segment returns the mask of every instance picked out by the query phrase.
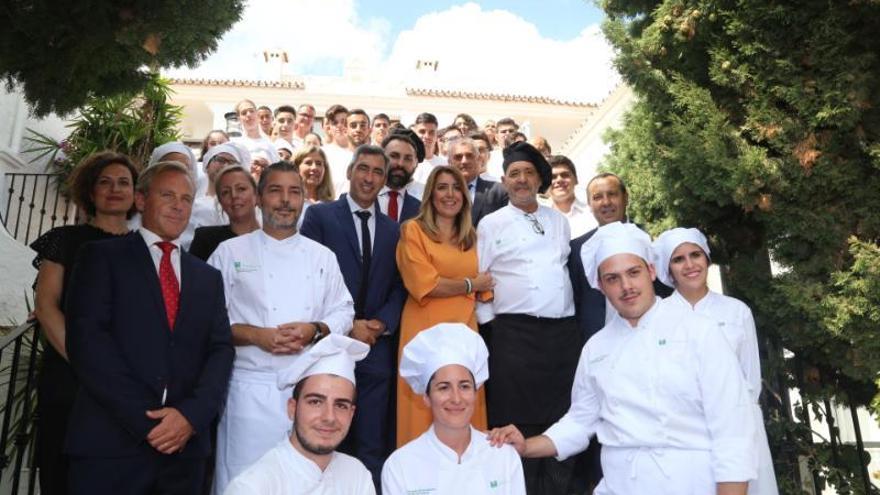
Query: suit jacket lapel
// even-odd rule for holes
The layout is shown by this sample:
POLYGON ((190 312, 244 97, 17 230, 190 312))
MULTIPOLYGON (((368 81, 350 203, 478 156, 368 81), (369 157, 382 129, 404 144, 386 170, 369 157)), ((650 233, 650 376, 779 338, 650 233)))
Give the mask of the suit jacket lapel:
POLYGON ((161 290, 157 270, 145 241, 139 233, 135 233, 130 238, 130 247, 133 254, 132 258, 139 267, 144 280, 148 287, 148 291, 151 295, 158 314, 166 332, 170 330, 167 323, 165 304, 161 294, 161 290))
MULTIPOLYGON (((343 234, 347 238, 355 256, 359 261, 361 252, 361 248, 358 242, 358 237, 354 222, 354 217, 348 204, 348 200, 344 196, 336 202, 335 213, 343 234)), ((379 211, 377 206, 376 211, 379 211)))
POLYGON ((189 314, 187 310, 194 307, 195 303, 188 300, 194 297, 193 291, 196 286, 193 279, 194 275, 194 257, 188 253, 181 251, 181 261, 180 292, 178 310, 175 320, 174 330, 186 327, 182 323, 189 314))

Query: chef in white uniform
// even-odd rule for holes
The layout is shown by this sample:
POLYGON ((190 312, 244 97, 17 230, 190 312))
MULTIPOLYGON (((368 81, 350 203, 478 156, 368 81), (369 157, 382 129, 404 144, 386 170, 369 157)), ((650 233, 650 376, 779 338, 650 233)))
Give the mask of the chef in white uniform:
POLYGON ((395 451, 385 463, 382 473, 382 491, 384 495, 404 495, 418 493, 428 493, 435 495, 526 494, 521 461, 515 450, 507 445, 498 450, 490 445, 485 434, 470 425, 478 390, 488 377, 488 351, 481 337, 466 325, 458 323, 441 323, 421 332, 403 348, 399 374, 416 393, 421 395, 433 414, 433 424, 424 434, 395 451))
POLYGON ((602 445, 601 460, 604 477, 594 493, 598 495, 662 494, 745 495, 748 481, 757 478, 754 416, 748 390, 735 356, 715 322, 677 304, 665 303, 655 296, 652 283, 655 277, 650 237, 634 225, 615 222, 602 226, 581 250, 585 273, 592 287, 599 287, 618 312, 614 319, 588 341, 582 351, 572 391, 571 407, 564 417, 542 434, 525 440, 513 426, 496 429, 491 434, 492 441, 512 443, 524 457, 556 456, 562 460, 585 449, 594 433, 602 445))
POLYGON ((296 168, 288 162, 279 162, 269 166, 262 174, 258 186, 258 197, 263 219, 262 229, 231 239, 220 244, 207 262, 222 272, 236 353, 226 406, 221 416, 218 431, 214 494, 222 494, 230 480, 253 463, 285 436, 290 424, 284 411, 287 398, 276 387, 278 371, 293 365, 310 345, 331 333, 345 335, 350 331, 354 315, 353 302, 332 251, 298 233, 296 228, 298 217, 303 207, 303 184, 296 168))
POLYGON ((710 262, 710 251, 706 237, 696 228, 675 228, 662 233, 653 243, 657 276, 660 281, 676 291, 665 300, 706 316, 717 322, 717 328, 724 336, 736 354, 748 387, 756 422, 756 442, 759 457, 758 478, 750 482, 748 493, 752 495, 778 495, 778 490, 759 400, 762 387, 761 370, 756 329, 751 310, 742 301, 709 290, 707 279, 710 262))
POLYGON ((292 365, 278 374, 278 389, 293 389, 293 396, 287 400, 287 413, 293 424, 290 434, 264 455, 253 465, 231 482, 224 495, 375 495, 371 474, 360 461, 353 457, 335 451, 348 432, 355 410, 355 362, 363 359, 369 353, 369 346, 353 339, 338 335, 331 335, 319 342, 292 365))

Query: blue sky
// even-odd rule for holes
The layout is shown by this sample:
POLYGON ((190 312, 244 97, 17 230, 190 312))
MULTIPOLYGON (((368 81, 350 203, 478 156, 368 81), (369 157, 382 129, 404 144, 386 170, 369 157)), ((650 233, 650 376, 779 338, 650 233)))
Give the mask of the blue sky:
MULTIPOLYGON (((592 0, 479 0, 475 2, 484 10, 505 10, 513 13, 534 24, 543 37, 562 41, 574 38, 587 26, 600 23, 604 17, 603 11, 594 4, 592 0)), ((392 39, 396 38, 401 30, 411 28, 419 17, 429 13, 444 10, 452 6, 466 3, 462 1, 355 0, 355 9, 362 18, 381 17, 390 21, 392 39)))

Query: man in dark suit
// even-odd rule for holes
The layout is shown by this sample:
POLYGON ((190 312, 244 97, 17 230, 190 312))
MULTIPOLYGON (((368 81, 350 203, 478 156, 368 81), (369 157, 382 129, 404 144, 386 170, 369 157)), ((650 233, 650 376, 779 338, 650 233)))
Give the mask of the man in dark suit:
POLYGON ((66 309, 66 342, 69 358, 81 384, 70 419, 66 448, 71 458, 70 491, 75 494, 191 494, 200 491, 210 446, 210 425, 219 412, 224 399, 234 354, 220 273, 181 249, 178 238, 188 224, 195 188, 194 180, 185 167, 177 162, 162 162, 147 169, 139 179, 134 203, 142 214, 142 228, 126 237, 88 244, 82 248, 72 278, 66 309))
POLYGON ((425 148, 423 143, 416 133, 409 129, 399 128, 394 130, 382 141, 382 147, 389 160, 389 164, 385 187, 380 191, 377 200, 382 213, 387 215, 396 222, 401 223, 417 215, 420 207, 424 184, 413 181, 413 175, 418 164, 424 160, 425 154, 425 148))
POLYGON ((468 191, 472 204, 472 221, 475 228, 483 217, 505 206, 508 202, 508 196, 506 190, 500 183, 483 179, 480 175, 480 161, 479 152, 473 139, 464 137, 453 140, 447 144, 449 165, 461 171, 468 186, 468 191))
POLYGON ((385 181, 389 160, 382 147, 363 145, 356 149, 347 173, 351 186, 348 194, 334 202, 312 205, 306 212, 301 233, 331 249, 335 254, 348 289, 355 303, 355 315, 350 336, 371 346, 368 357, 356 364, 357 410, 350 434, 342 449, 358 457, 372 473, 378 491, 380 484, 381 468, 390 450, 389 439, 392 413, 391 394, 394 383, 396 348, 393 337, 397 331, 406 294, 397 268, 395 254, 399 236, 399 225, 379 210, 376 199, 385 181))

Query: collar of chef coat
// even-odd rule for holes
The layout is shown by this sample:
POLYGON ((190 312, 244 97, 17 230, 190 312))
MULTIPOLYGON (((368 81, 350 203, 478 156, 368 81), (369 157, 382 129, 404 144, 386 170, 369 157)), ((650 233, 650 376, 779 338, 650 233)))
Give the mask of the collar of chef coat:
POLYGON ((469 444, 461 456, 460 461, 457 453, 441 441, 437 436, 432 423, 426 434, 428 439, 431 444, 443 459, 453 464, 465 463, 471 460, 476 454, 475 441, 481 433, 471 426, 471 435, 469 444))
MULTIPOLYGON (((285 438, 283 442, 286 446, 282 448, 288 457, 290 462, 297 466, 302 467, 304 472, 316 480, 320 481, 324 475, 331 467, 336 459, 337 455, 335 451, 331 453, 331 459, 324 471, 313 461, 297 450, 292 444, 289 438, 285 438)), ((291 480, 292 484, 296 480, 291 480)))
POLYGON ((260 243, 263 247, 271 248, 275 246, 291 246, 300 242, 301 237, 302 237, 298 231, 291 236, 280 240, 268 235, 262 228, 259 232, 258 236, 260 243))
POLYGON ((711 306, 713 292, 711 290, 693 306, 677 289, 676 289, 670 297, 674 301, 683 305, 688 308, 698 312, 705 310, 711 306))
POLYGON ((662 299, 658 296, 655 295, 654 303, 648 311, 640 317, 638 324, 634 327, 616 311, 612 323, 618 326, 631 330, 637 330, 649 328, 651 327, 653 320, 657 313, 662 299))

